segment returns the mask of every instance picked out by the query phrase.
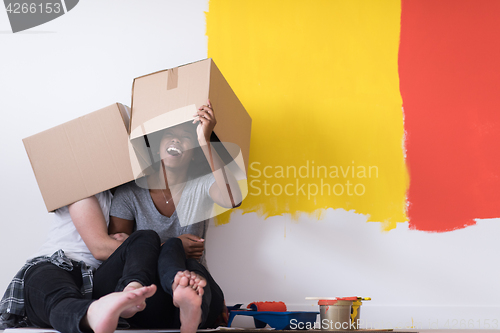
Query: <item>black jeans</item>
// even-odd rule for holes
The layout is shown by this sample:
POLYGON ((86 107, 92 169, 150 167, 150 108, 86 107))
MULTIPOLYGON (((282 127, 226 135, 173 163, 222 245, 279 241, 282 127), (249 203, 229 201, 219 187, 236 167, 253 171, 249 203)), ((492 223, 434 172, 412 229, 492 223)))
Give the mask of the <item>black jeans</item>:
POLYGON ((122 245, 105 261, 101 264, 94 274, 93 298, 97 299, 112 292, 121 291, 131 282, 136 281, 140 283, 144 286, 148 286, 156 282, 157 270, 157 262, 160 250, 160 239, 157 233, 151 230, 141 230, 132 233, 122 245))
POLYGON ((146 300, 147 305, 145 310, 136 314, 135 316, 127 320, 133 327, 146 329, 163 328, 180 328, 179 309, 173 305, 172 294, 172 283, 177 272, 186 270, 193 271, 202 276, 207 280, 207 285, 204 289, 204 294, 202 300, 202 322, 199 328, 209 328, 214 326, 216 320, 223 310, 224 296, 222 291, 206 268, 195 259, 187 259, 185 253, 181 240, 177 238, 170 238, 162 245, 158 261, 158 274, 156 284, 158 288, 157 292, 150 298, 146 300))
POLYGON ((81 333, 80 322, 93 300, 84 298, 80 290, 83 282, 80 267, 75 265, 72 271, 67 271, 56 266, 48 262, 44 262, 36 265, 29 269, 25 275, 24 284, 25 310, 30 323, 38 327, 47 328, 52 327, 61 332, 68 333, 81 333))
MULTIPOLYGON (((72 271, 66 271, 50 263, 41 263, 28 270, 25 276, 24 287, 25 304, 26 314, 31 323, 39 327, 52 327, 61 332, 68 333, 82 333, 80 323, 93 300, 84 298, 80 290, 82 283, 81 269, 76 265, 72 271)), ((136 281, 144 285, 151 285, 157 276, 156 265, 160 247, 160 241, 158 235, 153 231, 148 230, 134 233, 104 262, 94 274, 94 290, 100 290, 106 288, 113 282, 107 277, 113 272, 117 277, 110 292, 122 290, 129 282, 136 281)))

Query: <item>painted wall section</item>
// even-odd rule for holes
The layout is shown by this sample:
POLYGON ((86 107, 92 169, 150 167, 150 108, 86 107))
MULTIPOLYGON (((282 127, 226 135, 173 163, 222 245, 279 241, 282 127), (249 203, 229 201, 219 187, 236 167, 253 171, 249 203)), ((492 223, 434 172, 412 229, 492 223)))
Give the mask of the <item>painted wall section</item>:
POLYGON ((500 217, 500 157, 499 153, 500 137, 500 95, 497 90, 500 70, 500 45, 497 41, 500 34, 500 24, 498 17, 500 2, 495 0, 476 1, 472 0, 402 0, 401 41, 399 64, 401 87, 405 117, 407 159, 411 181, 408 197, 410 203, 408 211, 411 229, 440 232, 453 230, 475 224, 474 218, 500 217))
MULTIPOLYGON (((240 208, 244 212, 257 212, 265 217, 288 214, 295 217, 304 212, 320 217, 325 208, 339 208, 367 215, 367 220, 382 222, 382 229, 387 230, 406 220, 406 195, 408 180, 402 145, 404 132, 397 64, 401 13, 399 1, 232 1, 210 0, 207 16, 208 56, 212 57, 253 118, 253 126, 249 176, 249 194, 240 208)), ((219 218, 219 223, 227 222, 229 217, 219 218)))

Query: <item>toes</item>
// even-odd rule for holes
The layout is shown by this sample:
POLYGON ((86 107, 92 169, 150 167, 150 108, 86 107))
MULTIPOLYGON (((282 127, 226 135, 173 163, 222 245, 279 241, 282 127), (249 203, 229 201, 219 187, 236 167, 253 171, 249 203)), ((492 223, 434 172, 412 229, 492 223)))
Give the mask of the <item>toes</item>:
POLYGON ((179 282, 179 286, 186 287, 189 285, 189 279, 187 277, 183 276, 183 278, 182 276, 179 282))
POLYGON ((182 272, 178 272, 174 279, 173 286, 172 284, 172 289, 173 291, 180 285, 184 287, 190 286, 189 287, 198 292, 199 287, 205 287, 207 284, 206 280, 201 276, 193 272, 187 271, 187 270, 182 272))
POLYGON ((203 296, 204 292, 204 288, 199 286, 197 289, 197 292, 200 297, 203 296))
POLYGON ((156 291, 156 289, 157 289, 155 285, 150 285, 152 286, 142 287, 141 288, 129 291, 130 294, 135 296, 132 297, 143 297, 148 298, 152 296, 156 291))
POLYGON ((136 306, 137 310, 138 312, 139 310, 139 312, 144 310, 146 307, 146 302, 142 302, 142 303, 136 306))
POLYGON ((204 287, 207 285, 207 281, 204 278, 200 277, 198 282, 197 283, 200 287, 204 287))
POLYGON ((184 276, 184 272, 177 272, 176 276, 174 277, 174 281, 172 285, 172 290, 175 290, 179 284, 180 279, 184 276))
POLYGON ((128 292, 128 298, 131 300, 136 299, 134 298, 141 297, 145 291, 138 289, 136 290, 135 290, 128 292))
POLYGON ((147 287, 146 286, 146 291, 145 295, 147 299, 148 298, 152 296, 156 293, 157 289, 156 285, 153 284, 147 287))
POLYGON ((198 286, 205 287, 207 283, 206 284, 206 280, 201 276, 197 274, 196 273, 195 284, 198 286))

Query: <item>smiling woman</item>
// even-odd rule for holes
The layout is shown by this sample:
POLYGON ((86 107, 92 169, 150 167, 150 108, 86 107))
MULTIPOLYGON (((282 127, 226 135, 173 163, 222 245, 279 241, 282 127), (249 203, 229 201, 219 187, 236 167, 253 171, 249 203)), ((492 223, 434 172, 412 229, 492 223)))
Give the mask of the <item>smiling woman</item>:
POLYGON ((196 126, 188 122, 161 131, 155 135, 159 142, 156 153, 160 157, 160 161, 154 165, 155 173, 150 176, 136 181, 139 186, 148 189, 151 197, 157 210, 164 216, 171 217, 175 211, 180 220, 180 224, 184 227, 201 222, 209 218, 212 213, 213 200, 199 200, 204 196, 197 195, 197 201, 191 202, 188 195, 184 195, 184 200, 180 201, 184 193, 188 193, 192 187, 197 182, 206 180, 210 189, 215 180, 211 173, 210 167, 203 156, 203 152, 197 139, 196 126))
POLYGON ((189 123, 184 123, 164 130, 160 144, 160 150, 159 152, 161 160, 164 166, 171 167, 185 166, 189 165, 192 156, 196 141, 196 136, 195 127, 189 123))
POLYGON ((233 207, 241 202, 241 192, 235 178, 231 173, 222 171, 225 165, 212 145, 210 140, 216 121, 210 102, 199 108, 192 123, 185 123, 165 129, 153 135, 148 135, 148 140, 151 144, 150 153, 160 158, 150 175, 119 187, 115 193, 110 214, 111 218, 109 232, 113 233, 118 231, 130 234, 135 230, 152 229, 158 233, 163 244, 158 263, 158 272, 160 289, 149 304, 147 310, 132 319, 134 325, 143 328, 180 328, 184 332, 193 332, 200 328, 217 327, 217 319, 223 310, 224 298, 222 291, 206 269, 205 250, 205 238, 209 218, 213 215, 214 203, 224 207, 233 207), (168 316, 158 316, 157 313, 171 314, 168 316))

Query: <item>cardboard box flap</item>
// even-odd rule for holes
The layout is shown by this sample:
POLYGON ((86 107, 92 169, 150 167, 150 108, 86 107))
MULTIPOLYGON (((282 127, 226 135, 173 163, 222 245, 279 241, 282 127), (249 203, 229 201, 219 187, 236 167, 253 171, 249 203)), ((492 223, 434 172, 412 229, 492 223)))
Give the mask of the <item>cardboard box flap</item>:
POLYGON ((122 118, 123 121, 125 125, 127 132, 128 133, 130 126, 130 121, 131 111, 130 107, 127 106, 120 103, 116 103, 120 111, 122 118))
POLYGON ((252 120, 251 118, 213 61, 211 61, 210 83, 209 98, 216 114, 217 124, 214 131, 218 138, 222 142, 230 142, 238 145, 242 152, 246 167, 248 167, 248 161, 250 149, 251 125, 252 120))
MULTIPOLYGON (((174 70, 166 70, 139 77, 134 79, 133 87, 131 124, 130 133, 134 132, 136 128, 165 113, 191 105, 193 105, 197 108, 206 103, 208 98, 210 67, 210 59, 179 67, 174 70), (169 77, 175 76, 176 86, 169 82, 174 81, 174 78, 169 81, 169 77)), ((190 117, 192 120, 193 113, 190 117)))

